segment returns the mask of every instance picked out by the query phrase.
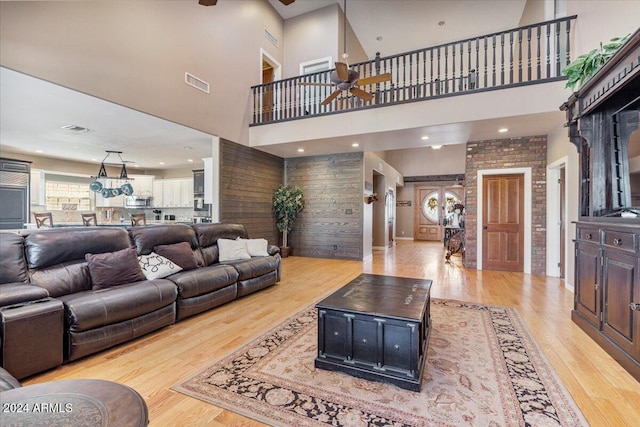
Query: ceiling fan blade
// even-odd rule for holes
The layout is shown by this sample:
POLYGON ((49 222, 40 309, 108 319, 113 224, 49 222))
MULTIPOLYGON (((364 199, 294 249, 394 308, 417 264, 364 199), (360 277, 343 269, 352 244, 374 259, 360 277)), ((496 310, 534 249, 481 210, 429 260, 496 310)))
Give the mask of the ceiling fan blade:
POLYGON ((363 78, 358 80, 357 84, 360 85, 367 85, 384 82, 392 80, 391 79, 391 74, 389 73, 385 73, 379 75, 363 78))
POLYGON ((217 0, 199 0, 199 4, 205 6, 215 6, 217 2, 217 0))
POLYGON ((350 89, 350 92, 354 95, 366 101, 371 101, 374 97, 374 95, 355 87, 354 87, 350 89))
POLYGON ((305 82, 299 82, 296 84, 304 86, 335 86, 331 83, 323 83, 305 82))
POLYGON ((280 1, 283 5, 287 6, 294 2, 296 0, 280 0, 280 1))
POLYGON ((349 76, 348 67, 346 63, 338 62, 336 62, 335 65, 338 78, 343 81, 348 81, 349 76))
POLYGON ((336 98, 341 92, 341 90, 339 89, 331 93, 326 99, 321 102, 321 105, 326 105, 328 104, 336 98))

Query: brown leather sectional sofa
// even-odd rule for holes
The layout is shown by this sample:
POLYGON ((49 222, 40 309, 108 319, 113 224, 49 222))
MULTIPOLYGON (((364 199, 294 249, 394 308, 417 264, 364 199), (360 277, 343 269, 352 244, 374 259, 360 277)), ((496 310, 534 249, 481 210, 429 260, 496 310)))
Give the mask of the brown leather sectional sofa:
MULTIPOLYGON (((268 245, 266 254, 245 259, 219 262, 218 239, 249 239, 245 227, 238 224, 172 224, 134 227, 128 230, 115 227, 85 227, 24 231, 21 235, 14 233, 0 233, 0 306, 2 366, 18 378, 24 377, 114 346, 269 286, 280 281, 280 256, 278 247, 268 245), (123 253, 134 249, 138 256, 159 252, 163 248, 188 247, 186 256, 194 260, 194 265, 163 278, 148 279, 143 276, 139 280, 98 288, 96 269, 113 253, 123 253)), ((115 276, 126 275, 135 268, 115 267, 115 276)))

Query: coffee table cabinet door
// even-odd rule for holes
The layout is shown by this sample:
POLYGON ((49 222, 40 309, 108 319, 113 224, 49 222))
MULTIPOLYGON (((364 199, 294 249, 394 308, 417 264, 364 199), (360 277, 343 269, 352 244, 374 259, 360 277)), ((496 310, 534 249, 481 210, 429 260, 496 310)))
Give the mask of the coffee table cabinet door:
POLYGON ((327 356, 331 356, 343 359, 347 359, 348 356, 346 347, 347 333, 347 318, 340 313, 335 314, 328 312, 323 316, 324 322, 324 348, 320 350, 327 356))
POLYGON ((406 326, 399 326, 387 324, 384 327, 384 366, 396 369, 411 371, 411 356, 412 352, 411 345, 411 341, 412 329, 406 326))
POLYGON ((377 322, 373 321, 362 320, 354 319, 353 324, 353 359, 356 361, 365 363, 373 366, 377 365, 378 359, 377 322))

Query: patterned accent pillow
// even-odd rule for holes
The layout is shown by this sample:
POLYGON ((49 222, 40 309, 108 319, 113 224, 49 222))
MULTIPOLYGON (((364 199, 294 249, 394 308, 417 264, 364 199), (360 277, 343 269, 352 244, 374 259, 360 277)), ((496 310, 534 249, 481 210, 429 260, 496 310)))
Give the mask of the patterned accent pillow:
POLYGON ((243 239, 238 236, 237 240, 241 240, 245 242, 247 251, 251 257, 261 257, 270 256, 267 250, 268 246, 268 241, 262 238, 256 239, 243 239))
POLYGON ((217 241, 219 252, 219 261, 221 262, 239 260, 244 260, 251 259, 251 257, 247 251, 246 245, 244 240, 238 240, 224 239, 220 238, 217 241))
POLYGON ((142 272, 136 257, 136 249, 132 247, 118 251, 96 254, 86 254, 85 258, 87 263, 92 282, 92 289, 97 290, 134 282, 146 280, 145 276, 142 272))
POLYGON ((166 258, 156 253, 152 252, 147 255, 138 255, 138 261, 142 271, 148 280, 163 278, 183 270, 182 268, 166 258))
POLYGON ((154 251, 158 254, 170 260, 184 270, 189 270, 197 268, 198 264, 193 251, 189 243, 187 242, 182 242, 174 244, 154 246, 154 251))

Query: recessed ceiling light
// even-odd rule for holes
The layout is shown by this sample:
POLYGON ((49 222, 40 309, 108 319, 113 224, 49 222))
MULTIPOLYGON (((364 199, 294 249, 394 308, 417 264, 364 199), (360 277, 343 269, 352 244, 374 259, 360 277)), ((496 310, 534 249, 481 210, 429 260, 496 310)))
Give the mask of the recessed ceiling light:
POLYGON ((301 153, 305 151, 303 148, 298 148, 297 151, 301 153))
POLYGON ((159 162, 160 165, 164 165, 166 163, 164 162, 159 162))
POLYGON ((430 147, 434 150, 438 150, 442 148, 442 145, 434 145, 430 147))
POLYGON ((94 158, 92 158, 91 161, 98 161, 98 159, 94 158))
POLYGON ((429 138, 429 136, 425 136, 427 135, 423 136, 422 135, 421 140, 428 140, 429 138))
POLYGON ((192 162, 195 160, 191 159, 187 159, 188 162, 192 162))
POLYGON ((352 143, 352 147, 359 147, 359 143, 355 142, 357 143, 352 143))
POLYGON ((134 164, 133 167, 138 168, 141 166, 138 164, 134 164))
POLYGON ((35 150, 36 153, 43 153, 43 151, 41 150, 35 150))
POLYGON ((182 148, 189 150, 193 149, 192 148, 191 146, 185 146, 182 148))
POLYGON ((508 128, 500 128, 498 131, 498 132, 503 133, 507 132, 508 130, 508 128))

